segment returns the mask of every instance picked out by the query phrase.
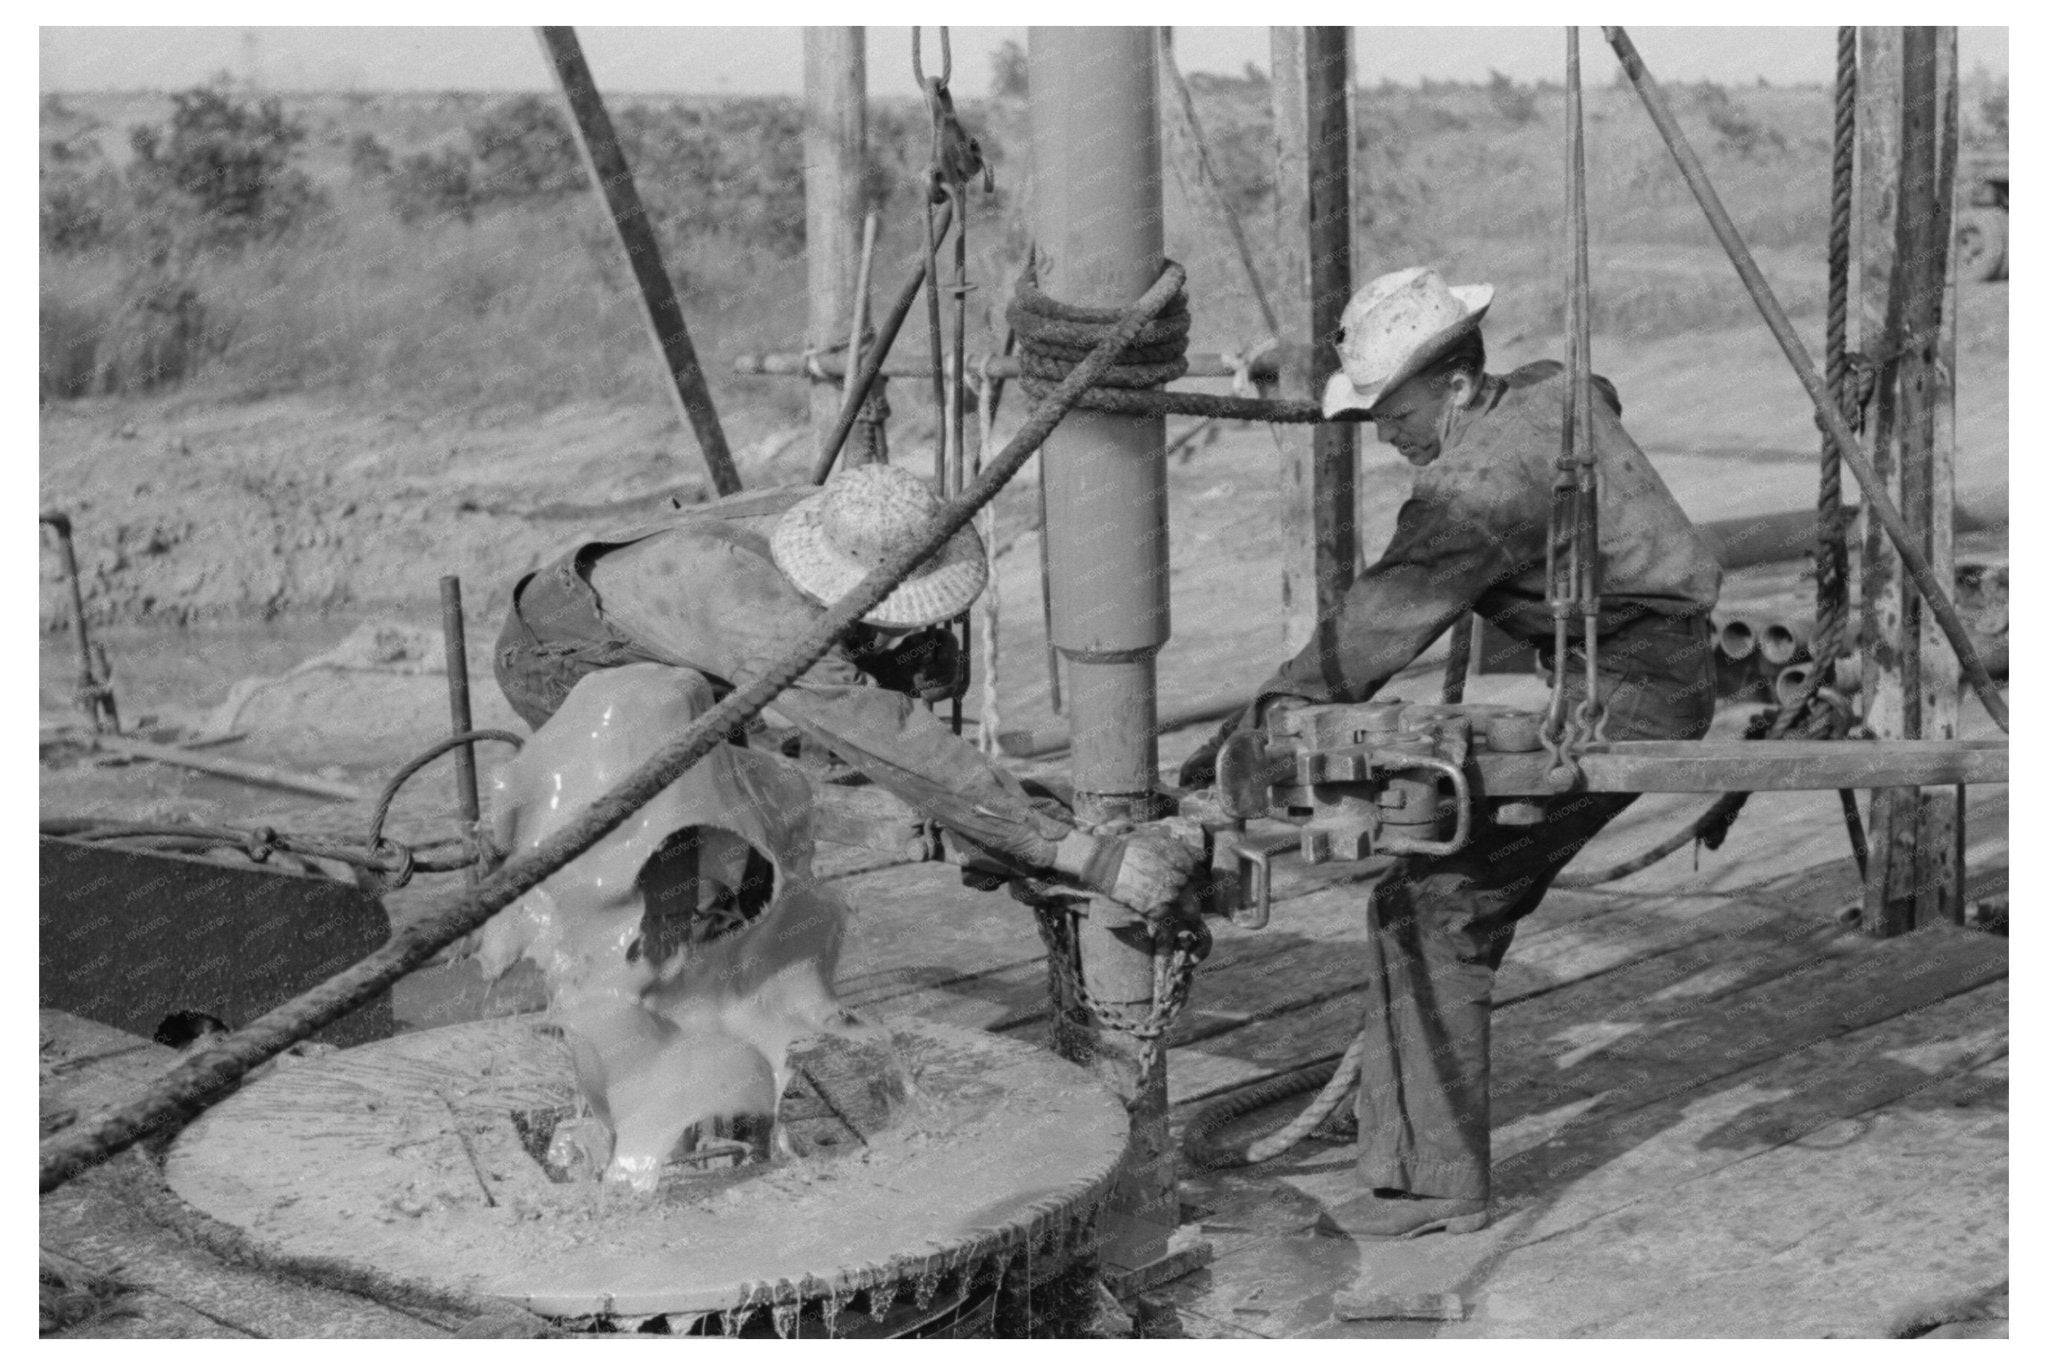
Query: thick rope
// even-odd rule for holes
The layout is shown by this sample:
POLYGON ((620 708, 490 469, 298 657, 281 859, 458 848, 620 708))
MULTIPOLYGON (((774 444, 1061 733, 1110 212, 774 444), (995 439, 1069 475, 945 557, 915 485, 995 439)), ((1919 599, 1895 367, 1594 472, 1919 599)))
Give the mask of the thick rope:
POLYGON ((1290 1150, 1311 1135, 1354 1090, 1368 1034, 1361 1029, 1341 1058, 1254 1085, 1199 1109, 1182 1130, 1181 1151, 1193 1163, 1208 1170, 1264 1163, 1290 1150), (1316 1096, 1297 1116, 1275 1131, 1249 1142, 1225 1144, 1211 1140, 1212 1133, 1239 1118, 1311 1090, 1319 1090, 1316 1096))
MULTIPOLYGON (((1191 318, 1181 296, 1141 333, 1134 348, 1075 404, 1087 410, 1146 416, 1183 415, 1214 419, 1293 423, 1325 421, 1317 401, 1164 391, 1158 387, 1184 375, 1191 318)), ((1007 320, 1019 343, 1020 384, 1035 399, 1049 393, 1116 320, 1115 311, 1063 303, 1041 292, 1028 272, 1007 308, 1007 320)))
POLYGON ((1087 358, 1040 404, 976 484, 942 509, 916 543, 891 556, 819 619, 768 672, 719 703, 561 830, 471 886, 447 892, 377 952, 173 1068, 139 1098, 43 1142, 39 1155, 40 1189, 46 1193, 161 1128, 189 1118, 228 1092, 247 1072, 373 998, 493 917, 615 829, 769 704, 828 652, 836 641, 973 518, 1017 472, 1087 388, 1111 365, 1131 338, 1179 292, 1186 273, 1173 263, 1087 358))
MULTIPOLYGON (((1856 28, 1844 25, 1838 29, 1831 209, 1829 229, 1825 377, 1829 399, 1852 427, 1847 350, 1847 321, 1853 203, 1857 83, 1856 28)), ((1842 452, 1823 426, 1818 501, 1819 544, 1815 548, 1816 629, 1813 644, 1815 671, 1830 681, 1835 662, 1843 654, 1849 610, 1849 566, 1846 528, 1842 519, 1842 452)))

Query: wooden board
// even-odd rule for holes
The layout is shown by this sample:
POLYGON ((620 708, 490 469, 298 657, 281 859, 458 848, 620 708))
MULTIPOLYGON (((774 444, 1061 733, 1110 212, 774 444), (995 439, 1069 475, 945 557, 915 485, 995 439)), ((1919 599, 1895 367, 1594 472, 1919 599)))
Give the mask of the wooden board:
MULTIPOLYGON (((144 1155, 132 1151, 107 1166, 86 1173, 39 1200, 39 1243, 65 1261, 137 1286, 126 1305, 134 1312, 65 1331, 65 1337, 411 1337, 447 1335, 443 1324, 431 1316, 404 1312, 358 1296, 227 1265, 148 1218, 136 1193, 140 1185, 158 1186, 161 1178, 144 1155)), ((45 1009, 41 1014, 42 1108, 46 1114, 67 1111, 88 1115, 133 1097, 178 1059, 178 1053, 96 1022, 45 1009)))
MULTIPOLYGON (((1858 1028, 1782 1038, 1775 1053, 1736 1073, 1722 1073, 1722 1054, 1753 1055, 1778 1022, 1756 997, 1810 995, 1803 974, 1778 972, 1746 992, 1696 977, 1637 997, 1652 1027, 1623 1037, 1702 1031, 1709 1043, 1668 1050, 1674 1064, 1651 1076, 1605 1062, 1608 1091, 1586 1100, 1603 1048, 1560 1068, 1565 1038, 1527 1027, 1539 1012, 1601 1021, 1607 1008, 1593 998, 1631 973, 1615 973, 1505 1011, 1496 1034, 1496 1086, 1521 1097, 1496 1122, 1496 1141, 1520 1148, 1496 1160, 1500 1219, 1482 1234, 1385 1245, 1298 1235, 1320 1207, 1357 1192, 1346 1150, 1319 1143, 1259 1171, 1194 1174, 1183 1188, 1219 1249, 1207 1276, 1174 1288, 1175 1303, 1271 1335, 1780 1334, 1871 1332, 1906 1300, 1979 1289, 1986 1266, 2003 1263, 2003 1134, 1997 1061, 2005 1034, 2005 982, 1967 983, 2003 964, 2002 941, 1954 932, 1875 945, 1843 933, 1830 940, 1855 966, 1807 948, 1810 974, 1897 969, 1919 956, 1917 1005, 1858 1028), (1700 1198, 1684 1193, 1686 1217, 1666 1214, 1676 1197, 1699 1185, 1753 1212, 1765 1209, 1787 1245, 1731 1276, 1741 1293, 1700 1281, 1687 1253, 1692 1217, 1715 1238, 1729 1224, 1700 1198), (1379 1292, 1461 1292, 1475 1308, 1467 1324, 1333 1324, 1330 1296, 1358 1284, 1379 1292), (1824 1164, 1832 1143, 1887 1149, 1864 1157, 1863 1188, 1835 1178, 1780 1178, 1781 1152, 1824 1164), (1626 1298, 1657 1306, 1610 1322, 1599 1315, 1626 1298), (1256 1315, 1234 1312, 1254 1286, 1267 1291, 1256 1315), (1830 1256, 1856 1262, 1862 1278, 1836 1273, 1830 1256), (1905 1209, 1902 1218, 1868 1216, 1877 1207, 1905 1209), (1599 1264, 1581 1280, 1575 1262, 1599 1264)), ((1724 944, 1722 969, 1753 976, 1751 942, 1724 944)))
MULTIPOLYGON (((1696 943, 1710 942, 1780 918, 1782 913, 1728 903, 1698 905, 1675 900, 1643 906, 1624 905, 1583 925, 1568 923, 1530 939, 1510 954, 1496 980, 1494 997, 1497 1008, 1696 943)), ((1224 1093, 1268 1075, 1333 1057, 1343 1052, 1356 1028, 1362 970, 1352 989, 1298 1009, 1278 1012, 1230 1032, 1198 1041, 1174 1053, 1169 1064, 1169 1084, 1176 1105, 1224 1093)))

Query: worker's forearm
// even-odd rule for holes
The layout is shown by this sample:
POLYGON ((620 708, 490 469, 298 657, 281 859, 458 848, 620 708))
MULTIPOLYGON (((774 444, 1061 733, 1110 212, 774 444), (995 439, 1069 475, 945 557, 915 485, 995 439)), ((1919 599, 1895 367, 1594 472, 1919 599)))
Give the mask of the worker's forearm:
POLYGON ((932 715, 900 695, 858 685, 813 687, 798 686, 780 697, 777 709, 845 761, 934 820, 1026 868, 1051 869, 1060 840, 1072 832, 1072 825, 1038 809, 1015 779, 956 737, 932 715))

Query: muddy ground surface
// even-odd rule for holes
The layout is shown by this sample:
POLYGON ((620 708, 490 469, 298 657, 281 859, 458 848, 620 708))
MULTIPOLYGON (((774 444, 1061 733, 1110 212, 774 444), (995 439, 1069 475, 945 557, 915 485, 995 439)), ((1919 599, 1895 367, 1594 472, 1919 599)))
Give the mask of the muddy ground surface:
MULTIPOLYGON (((111 660, 122 717, 167 739, 209 731, 240 735, 215 751, 353 782, 367 791, 449 727, 436 591, 444 573, 463 579, 477 724, 520 729, 490 679, 489 654, 515 578, 572 542, 656 516, 667 495, 702 497, 694 447, 665 409, 565 407, 539 417, 391 410, 301 395, 232 402, 186 393, 143 401, 96 400, 46 405, 41 418, 40 499, 73 515, 91 625, 111 660)), ((1597 367, 1620 386, 1628 425, 1696 521, 1812 505, 1817 439, 1803 393, 1766 334, 1758 327, 1637 347, 1596 344, 1597 367)), ((1170 465, 1173 638, 1160 658, 1161 711, 1253 684, 1278 662, 1282 461, 1265 427, 1235 426, 1196 442, 1170 465)), ((286 829, 360 831, 368 806, 321 802, 153 764, 113 765, 46 743, 40 793, 42 813, 271 821, 286 829)), ((999 729, 1050 733, 1063 725, 1048 706, 1039 588, 1034 466, 998 501, 999 729)), ((2005 285, 1966 286, 1958 374, 1957 482, 1971 502, 2002 501, 2006 478, 2008 410, 2005 285)), ((63 721, 75 672, 58 557, 45 547, 40 601, 42 718, 63 721)), ((1800 563, 1731 574, 1723 606, 1766 617, 1809 617, 1812 587, 1800 563)), ((1363 539, 1369 553, 1384 543, 1409 477, 1405 464, 1367 438, 1360 473, 1363 539)), ((744 429, 732 432, 748 486, 800 481, 810 448, 802 432, 744 429)), ((453 828, 452 778, 439 766, 416 779, 395 808, 398 830, 423 839, 453 828)), ((1555 348, 1511 336, 1496 344, 1495 369, 1523 363, 1555 348)), ((2003 557, 2003 531, 1966 537, 1966 554, 2003 557)), ((1206 724, 1161 741, 1169 763, 1206 733, 1206 724)), ((1429 695, 1435 678, 1418 675, 1405 695, 1429 695)), ((999 437, 1022 415, 1010 404, 999 437)))

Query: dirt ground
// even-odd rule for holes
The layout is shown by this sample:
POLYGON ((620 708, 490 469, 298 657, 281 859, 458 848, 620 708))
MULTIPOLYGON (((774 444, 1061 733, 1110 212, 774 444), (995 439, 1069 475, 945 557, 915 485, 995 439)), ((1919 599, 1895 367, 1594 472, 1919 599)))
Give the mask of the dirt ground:
MULTIPOLYGON (((370 409, 301 395, 225 403, 191 393, 143 401, 94 400, 44 406, 41 419, 41 503, 73 514, 91 624, 110 658, 123 719, 170 738, 214 728, 242 735, 218 751, 352 782, 368 790, 448 728, 436 580, 456 573, 464 585, 477 725, 519 728, 490 679, 488 656, 515 578, 573 541, 652 517, 668 492, 702 496, 693 445, 665 409, 567 407, 534 419, 370 409)), ((1637 347, 1595 344, 1596 367, 1618 383, 1628 425, 1696 521, 1812 505, 1817 439, 1803 393, 1761 326, 1637 347)), ((1173 635, 1159 662, 1161 710, 1251 685, 1278 661, 1280 458, 1266 428, 1235 426, 1196 443, 1170 466, 1173 635)), ((39 800, 44 813, 272 820, 290 829, 349 829, 364 811, 150 764, 113 766, 46 745, 39 800)), ((998 501, 999 728, 1047 733, 1061 725, 1047 702, 1032 468, 998 501)), ((1958 373, 1957 480, 1969 502, 2003 504, 2008 444, 2006 286, 1966 286, 1958 373)), ((46 537, 41 592, 41 715, 63 721, 75 672, 61 573, 46 537)), ((1780 564, 1730 575, 1723 607, 1796 619, 1811 614, 1811 588, 1801 564, 1780 564)), ((733 438, 748 486, 801 480, 809 445, 800 432, 746 429, 744 404, 733 438)), ((1406 465, 1367 438, 1361 456, 1361 523, 1368 553, 1384 543, 1408 479, 1406 465)), ((399 824, 426 838, 452 820, 451 779, 437 767, 416 780, 396 809, 399 824)), ((1495 369, 1547 354, 1546 344, 1510 336, 1495 343, 1495 369)), ((2001 532, 1968 537, 1968 554, 2003 557, 2001 532)), ((1206 726, 1161 741, 1169 763, 1206 733, 1206 726)), ((1418 675, 1411 699, 1435 687, 1418 675)), ((1021 415, 1011 403, 999 436, 1021 415)))

